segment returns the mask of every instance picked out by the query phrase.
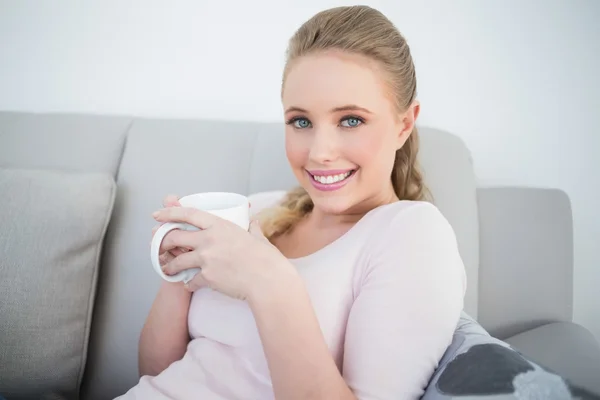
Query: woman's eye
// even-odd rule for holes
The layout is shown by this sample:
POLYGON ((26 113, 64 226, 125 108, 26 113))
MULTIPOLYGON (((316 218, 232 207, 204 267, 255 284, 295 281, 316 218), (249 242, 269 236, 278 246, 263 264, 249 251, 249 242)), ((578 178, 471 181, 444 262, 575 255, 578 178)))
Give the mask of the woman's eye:
POLYGON ((358 118, 354 117, 350 117, 341 121, 341 125, 344 127, 347 127, 352 128, 357 126, 361 124, 363 122, 358 118))
POLYGON ((304 129, 310 127, 310 122, 308 119, 304 118, 297 118, 293 123, 294 127, 301 129, 304 129))

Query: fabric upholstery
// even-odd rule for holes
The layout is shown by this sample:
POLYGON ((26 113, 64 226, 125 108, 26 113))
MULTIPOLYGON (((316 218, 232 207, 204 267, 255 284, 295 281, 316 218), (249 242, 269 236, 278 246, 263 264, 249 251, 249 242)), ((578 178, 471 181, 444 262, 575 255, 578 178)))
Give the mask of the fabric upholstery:
POLYGON ((21 114, 21 113, 14 112, 10 112, 2 111, 4 112, 0 112, 0 138, 2 134, 2 133, 8 129, 17 119, 21 114))
MULTIPOLYGON (((91 352, 84 381, 83 399, 108 399, 137 382, 137 345, 140 329, 160 281, 151 271, 148 254, 148 244, 153 223, 150 215, 167 193, 183 194, 208 190, 233 190, 246 194, 291 188, 296 182, 288 167, 283 148, 283 124, 254 122, 157 120, 107 116, 0 112, 0 167, 105 172, 118 178, 118 199, 105 246, 90 345, 91 352)), ((435 203, 453 225, 468 274, 467 313, 481 321, 486 329, 504 338, 527 329, 557 320, 570 320, 572 304, 570 293, 572 281, 570 207, 549 190, 533 189, 521 199, 522 193, 483 188, 475 191, 476 183, 469 153, 464 143, 454 135, 425 127, 420 129, 421 137, 420 159, 435 203), (515 235, 510 226, 533 227, 515 235), (538 302, 529 302, 532 291, 541 296, 538 302), (532 205, 540 205, 544 212, 530 212, 532 205), (520 207, 519 202, 533 201, 529 206, 520 207), (547 269, 551 272, 548 279, 541 279, 547 269), (536 215, 547 220, 535 220, 529 215, 536 215), (519 249, 513 254, 506 249, 519 249)), ((530 340, 522 347, 534 346, 530 340)))
POLYGON ((45 168, 86 172, 107 172, 116 177, 127 131, 132 119, 121 117, 110 117, 70 114, 42 114, 0 113, 0 167, 33 168, 41 169, 45 168))
POLYGON ((568 322, 557 322, 541 326, 527 331, 506 339, 505 341, 534 361, 547 366, 551 366, 553 370, 580 386, 596 393, 600 396, 600 345, 589 331, 576 324, 568 322))
POLYGON ((71 399, 77 398, 87 358, 88 342, 100 255, 115 196, 115 183, 110 175, 36 170, 0 169, 0 192, 3 196, 0 211, 0 311, 0 393, 9 399, 29 399, 61 394, 71 399))
POLYGON ((502 339, 549 322, 571 321, 573 301, 573 231, 570 202, 564 191, 551 189, 515 188, 479 188, 478 193, 478 204, 481 223, 480 238, 481 247, 479 275, 480 281, 478 321, 493 335, 502 339))

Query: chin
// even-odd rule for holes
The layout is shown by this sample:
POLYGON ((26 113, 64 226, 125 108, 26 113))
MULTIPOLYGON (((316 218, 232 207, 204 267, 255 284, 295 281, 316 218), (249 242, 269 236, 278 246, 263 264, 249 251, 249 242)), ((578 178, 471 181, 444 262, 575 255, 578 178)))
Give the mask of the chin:
POLYGON ((318 208, 322 212, 328 214, 345 214, 351 209, 352 209, 355 203, 349 196, 339 195, 334 195, 317 191, 317 193, 314 189, 308 191, 313 201, 315 208, 318 208))

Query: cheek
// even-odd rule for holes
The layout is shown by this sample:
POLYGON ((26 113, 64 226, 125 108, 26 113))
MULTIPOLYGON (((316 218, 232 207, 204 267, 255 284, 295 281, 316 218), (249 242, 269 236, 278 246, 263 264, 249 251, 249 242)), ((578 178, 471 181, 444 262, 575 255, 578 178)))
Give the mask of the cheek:
POLYGON ((307 159, 308 155, 308 149, 305 143, 301 140, 299 140, 298 135, 294 133, 286 132, 285 143, 285 149, 287 158, 292 168, 303 168, 306 164, 307 159))
POLYGON ((393 145, 387 142, 383 136, 374 133, 362 135, 361 140, 356 142, 352 147, 352 154, 355 163, 362 167, 364 175, 380 175, 385 170, 391 168, 390 161, 393 165, 393 160, 395 152, 393 145))

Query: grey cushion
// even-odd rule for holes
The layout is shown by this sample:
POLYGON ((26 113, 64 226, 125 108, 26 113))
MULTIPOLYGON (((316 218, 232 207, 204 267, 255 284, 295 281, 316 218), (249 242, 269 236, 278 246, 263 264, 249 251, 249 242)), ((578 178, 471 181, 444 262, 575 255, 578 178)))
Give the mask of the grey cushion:
POLYGON ((550 322, 572 320, 573 306, 573 225, 570 200, 564 191, 552 189, 524 188, 479 188, 478 201, 481 225, 480 236, 481 247, 479 276, 480 284, 478 320, 486 330, 496 337, 503 339, 550 322), (532 292, 536 296, 532 302, 532 292))
POLYGON ((600 400, 600 398, 587 389, 574 384, 558 374, 530 360, 505 342, 491 336, 471 317, 463 313, 454 335, 452 342, 442 359, 425 392, 422 400, 521 400, 526 399, 537 400, 573 400, 577 399, 600 400))
POLYGON ((9 399, 27 399, 63 395, 71 399, 76 399, 85 365, 89 332, 101 246, 111 213, 115 194, 115 184, 111 175, 11 169, 0 169, 0 192, 3 196, 0 211, 0 311, 0 394, 9 399))

